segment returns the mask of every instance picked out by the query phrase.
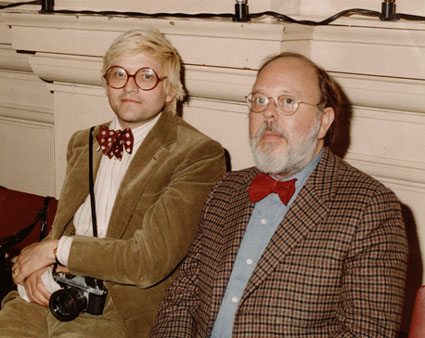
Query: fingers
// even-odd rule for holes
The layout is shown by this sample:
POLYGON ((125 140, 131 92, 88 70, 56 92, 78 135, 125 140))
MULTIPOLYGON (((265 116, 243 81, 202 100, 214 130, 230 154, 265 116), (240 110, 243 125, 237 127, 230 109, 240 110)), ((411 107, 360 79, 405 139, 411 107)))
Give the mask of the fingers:
POLYGON ((50 293, 46 289, 43 282, 41 277, 46 269, 44 268, 39 270, 29 276, 25 281, 25 287, 27 295, 30 301, 39 304, 43 306, 48 306, 49 304, 50 293))
POLYGON ((17 259, 12 268, 12 277, 16 285, 17 284, 24 284, 25 279, 30 275, 36 271, 49 265, 55 262, 54 250, 57 246, 59 240, 46 240, 46 241, 34 243, 27 247, 23 249, 17 259))
POLYGON ((68 267, 61 265, 58 264, 56 268, 57 273, 58 272, 61 272, 68 273, 69 271, 68 267))
POLYGON ((16 285, 20 284, 24 284, 23 283, 19 277, 19 269, 15 262, 15 264, 12 267, 12 278, 14 282, 16 285))
POLYGON ((24 283, 25 278, 21 271, 19 267, 14 265, 12 268, 12 278, 14 282, 17 286, 19 284, 23 285, 24 283))
POLYGON ((26 253, 30 252, 32 247, 35 245, 31 243, 31 245, 21 250, 20 255, 16 258, 15 262, 12 267, 12 277, 15 283, 16 284, 20 284, 24 285, 25 278, 30 274, 30 272, 26 272, 27 260, 28 256, 26 253))

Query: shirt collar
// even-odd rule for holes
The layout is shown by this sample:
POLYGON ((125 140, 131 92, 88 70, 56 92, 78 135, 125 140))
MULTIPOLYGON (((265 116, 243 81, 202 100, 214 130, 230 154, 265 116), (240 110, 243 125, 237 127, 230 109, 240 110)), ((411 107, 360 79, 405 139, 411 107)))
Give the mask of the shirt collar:
MULTIPOLYGON (((149 121, 135 128, 131 128, 133 134, 134 140, 133 150, 133 154, 135 153, 142 142, 150 131, 152 130, 156 123, 159 119, 161 115, 161 113, 149 121)), ((118 120, 117 116, 114 116, 109 126, 109 128, 114 130, 123 129, 120 124, 118 120)))
MULTIPOLYGON (((322 156, 324 151, 324 147, 317 156, 311 161, 302 169, 293 175, 284 179, 284 181, 290 180, 296 178, 295 187, 295 192, 290 201, 288 205, 289 206, 295 199, 300 191, 303 187, 306 181, 310 175, 316 167, 322 156)), ((271 176, 276 179, 278 178, 271 176)))

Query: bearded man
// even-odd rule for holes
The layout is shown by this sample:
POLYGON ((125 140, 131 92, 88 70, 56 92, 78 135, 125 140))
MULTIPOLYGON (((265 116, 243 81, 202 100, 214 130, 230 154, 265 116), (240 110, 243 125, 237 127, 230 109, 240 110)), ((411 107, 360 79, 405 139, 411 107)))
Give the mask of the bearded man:
POLYGON ((256 167, 229 173, 214 187, 208 198, 197 234, 177 278, 169 287, 150 337, 304 337, 395 337, 399 328, 403 301, 408 248, 399 202, 392 192, 374 179, 351 166, 333 153, 327 145, 335 119, 339 119, 342 111, 340 96, 333 81, 325 71, 310 60, 298 54, 284 53, 268 59, 260 69, 251 92, 248 96, 250 140, 256 167))

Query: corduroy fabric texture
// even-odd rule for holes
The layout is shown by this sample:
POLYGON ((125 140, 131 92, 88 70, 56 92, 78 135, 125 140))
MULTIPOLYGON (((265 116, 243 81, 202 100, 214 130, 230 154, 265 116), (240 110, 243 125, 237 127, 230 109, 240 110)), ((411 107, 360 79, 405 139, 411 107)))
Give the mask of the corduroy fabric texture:
MULTIPOLYGON (((110 218, 106 238, 97 238, 85 236, 74 236, 68 263, 69 272, 77 275, 93 277, 104 280, 119 317, 125 324, 127 337, 147 337, 156 317, 158 305, 164 295, 165 290, 175 276, 178 267, 195 235, 203 206, 211 189, 225 172, 225 162, 224 151, 220 144, 210 139, 175 115, 164 111, 158 121, 146 137, 136 153, 121 183, 110 218)), ((89 190, 88 178, 89 130, 76 132, 69 142, 67 159, 68 163, 67 172, 54 223, 47 238, 59 238, 63 235, 72 235, 74 231, 73 220, 74 214, 87 197, 89 190)), ((103 153, 98 151, 94 155, 94 168, 96 173, 103 153)), ((94 142, 93 149, 97 149, 98 143, 94 142)), ((98 134, 98 126, 93 134, 98 134)), ((80 327, 84 335, 84 326, 80 327)))

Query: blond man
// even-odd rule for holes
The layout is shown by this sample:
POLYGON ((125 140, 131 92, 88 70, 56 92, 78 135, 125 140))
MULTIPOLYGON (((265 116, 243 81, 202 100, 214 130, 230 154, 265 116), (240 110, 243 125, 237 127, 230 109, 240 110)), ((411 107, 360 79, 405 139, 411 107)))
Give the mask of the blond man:
POLYGON ((12 292, 4 298, 0 315, 0 337, 146 337, 153 323, 159 303, 166 288, 174 277, 192 239, 201 214, 203 204, 212 186, 225 171, 224 153, 222 147, 176 116, 176 102, 184 97, 180 74, 180 58, 172 46, 158 31, 131 31, 123 34, 114 41, 104 57, 103 76, 107 97, 115 116, 112 121, 96 128, 76 132, 69 142, 67 158, 68 162, 67 172, 52 230, 44 241, 23 249, 12 269, 14 279, 20 293, 12 292), (59 284, 56 278, 58 271, 102 281, 107 291, 99 295, 105 302, 101 311, 83 307, 71 316, 67 298, 51 298, 59 284), (94 204, 89 195, 89 163, 90 149, 92 153, 94 183, 93 188, 94 204), (54 273, 51 272, 55 262, 59 263, 54 273), (93 228, 94 218, 98 226, 93 228))

